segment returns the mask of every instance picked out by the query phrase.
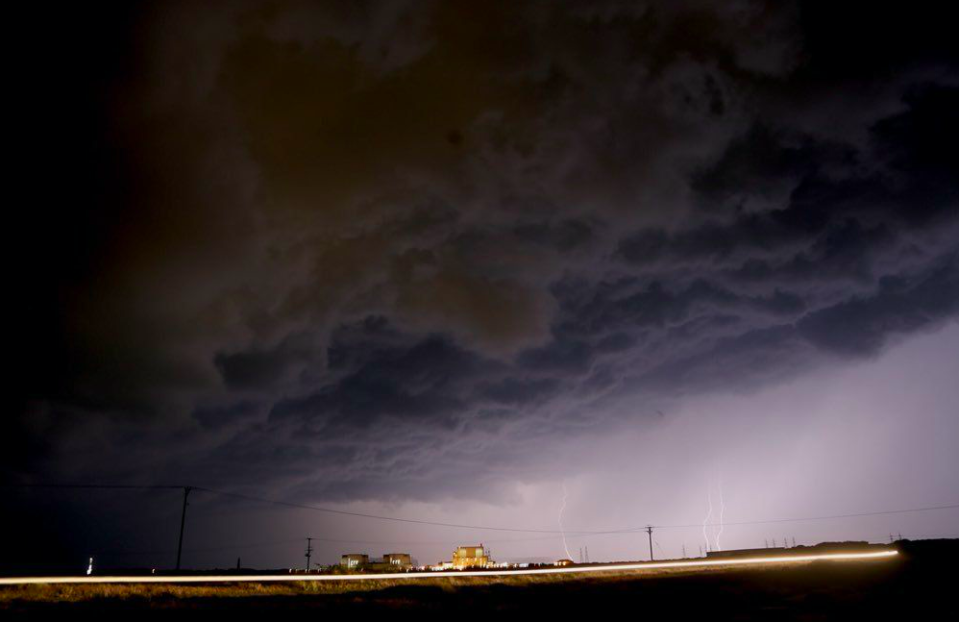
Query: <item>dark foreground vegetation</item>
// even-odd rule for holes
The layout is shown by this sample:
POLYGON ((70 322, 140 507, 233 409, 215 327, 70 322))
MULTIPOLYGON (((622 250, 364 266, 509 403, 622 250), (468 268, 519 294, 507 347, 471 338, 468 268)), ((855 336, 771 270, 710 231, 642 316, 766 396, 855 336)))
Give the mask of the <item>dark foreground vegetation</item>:
POLYGON ((675 619, 792 620, 880 620, 959 619, 959 607, 954 593, 959 544, 955 539, 900 543, 901 556, 890 561, 816 562, 805 565, 723 569, 688 572, 645 572, 583 578, 547 576, 498 579, 432 579, 424 581, 341 585, 294 584, 205 586, 37 586, 0 589, 0 617, 40 619, 156 619, 249 619, 286 614, 361 619, 441 616, 495 619, 647 619, 653 615, 675 619))

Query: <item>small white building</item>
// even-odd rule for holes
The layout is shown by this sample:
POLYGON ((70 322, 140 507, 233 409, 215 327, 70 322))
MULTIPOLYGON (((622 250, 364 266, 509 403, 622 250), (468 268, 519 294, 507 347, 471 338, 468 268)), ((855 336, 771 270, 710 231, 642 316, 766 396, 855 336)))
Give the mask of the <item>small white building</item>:
POLYGON ((369 554, 345 554, 341 556, 340 565, 346 568, 354 569, 358 569, 363 567, 369 565, 369 554))

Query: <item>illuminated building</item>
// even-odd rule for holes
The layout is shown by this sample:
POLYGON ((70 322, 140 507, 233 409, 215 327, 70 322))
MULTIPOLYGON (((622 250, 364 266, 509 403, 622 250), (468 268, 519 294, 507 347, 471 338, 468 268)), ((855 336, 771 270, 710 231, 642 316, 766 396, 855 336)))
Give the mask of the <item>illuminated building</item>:
POLYGON ((460 546, 454 551, 452 561, 452 567, 457 569, 470 568, 485 568, 492 563, 490 556, 489 551, 481 544, 477 546, 460 546))
POLYGON ((383 555, 383 563, 392 568, 400 568, 404 569, 412 567, 412 559, 410 554, 404 553, 389 553, 383 555))
POLYGON ((410 554, 406 553, 388 553, 383 555, 382 559, 371 559, 368 554, 355 554, 345 554, 341 556, 340 566, 352 569, 384 572, 410 569, 413 565, 413 561, 410 554))
POLYGON ((340 565, 347 568, 359 569, 369 564, 369 555, 365 554, 345 554, 341 556, 340 565))

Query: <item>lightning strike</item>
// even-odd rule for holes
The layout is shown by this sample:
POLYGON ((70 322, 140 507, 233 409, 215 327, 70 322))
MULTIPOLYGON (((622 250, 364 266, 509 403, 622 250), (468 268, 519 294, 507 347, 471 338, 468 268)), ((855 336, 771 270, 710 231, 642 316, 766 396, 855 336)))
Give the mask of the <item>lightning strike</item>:
POLYGON ((702 531, 705 542, 705 547, 707 554, 710 550, 710 542, 707 527, 712 514, 711 487, 707 480, 707 492, 708 512, 703 521, 703 526, 702 531))
POLYGON ((724 516, 725 506, 723 494, 722 479, 721 476, 718 481, 718 489, 720 501, 719 522, 719 526, 718 531, 715 537, 715 545, 717 551, 722 551, 720 540, 724 530, 724 516))
POLYGON ((558 521, 562 536, 563 544, 567 559, 572 559, 572 556, 568 548, 563 521, 563 514, 566 507, 568 494, 565 482, 563 480, 562 485, 563 496, 561 506, 559 510, 558 521))

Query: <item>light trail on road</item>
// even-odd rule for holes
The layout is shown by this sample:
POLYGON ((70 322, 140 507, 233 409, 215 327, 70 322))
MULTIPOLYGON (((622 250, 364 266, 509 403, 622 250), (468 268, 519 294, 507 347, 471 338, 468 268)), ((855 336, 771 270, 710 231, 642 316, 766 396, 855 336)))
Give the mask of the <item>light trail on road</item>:
POLYGON ((448 578, 572 574, 588 574, 643 570, 692 568, 800 563, 819 561, 847 561, 891 558, 899 555, 896 549, 864 553, 828 553, 822 554, 684 561, 674 562, 633 563, 583 567, 565 567, 507 570, 457 571, 425 571, 397 573, 340 575, 214 575, 170 576, 126 576, 26 577, 0 578, 0 586, 10 586, 44 584, 181 584, 273 582, 340 582, 382 580, 405 580, 450 577, 448 578))

